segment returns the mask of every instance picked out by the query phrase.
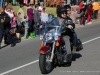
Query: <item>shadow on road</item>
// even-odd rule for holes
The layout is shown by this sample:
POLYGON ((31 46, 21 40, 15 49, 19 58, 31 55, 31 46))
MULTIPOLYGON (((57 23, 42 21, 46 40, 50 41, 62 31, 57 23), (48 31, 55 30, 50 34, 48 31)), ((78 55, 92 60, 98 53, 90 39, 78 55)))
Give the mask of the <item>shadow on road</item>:
POLYGON ((10 45, 11 44, 9 44, 2 46, 1 49, 6 47, 10 45))
POLYGON ((73 53, 72 61, 76 61, 76 59, 78 59, 83 56, 79 53, 75 53, 74 55, 73 53))

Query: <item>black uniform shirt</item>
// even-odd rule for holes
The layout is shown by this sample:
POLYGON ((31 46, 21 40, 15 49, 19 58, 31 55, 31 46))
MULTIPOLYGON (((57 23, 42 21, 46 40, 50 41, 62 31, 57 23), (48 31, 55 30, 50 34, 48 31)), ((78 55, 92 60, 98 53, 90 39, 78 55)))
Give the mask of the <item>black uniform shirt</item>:
POLYGON ((0 29, 5 29, 10 27, 10 16, 9 18, 8 14, 4 13, 1 13, 0 16, 0 29), (4 22, 2 23, 1 21, 3 18, 4 22))

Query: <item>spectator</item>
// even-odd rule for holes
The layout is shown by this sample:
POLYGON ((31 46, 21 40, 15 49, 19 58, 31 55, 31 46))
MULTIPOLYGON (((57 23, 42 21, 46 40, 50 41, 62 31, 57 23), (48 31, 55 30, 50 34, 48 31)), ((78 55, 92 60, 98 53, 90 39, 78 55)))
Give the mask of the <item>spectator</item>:
POLYGON ((39 8, 38 6, 38 10, 41 11, 42 11, 43 7, 43 5, 41 1, 39 8))
POLYGON ((25 31, 24 35, 24 39, 27 39, 28 34, 28 30, 29 26, 28 25, 28 20, 26 15, 24 18, 23 24, 24 24, 25 31))
POLYGON ((40 24, 41 20, 40 22, 40 16, 38 8, 40 6, 37 4, 35 5, 34 16, 35 18, 34 19, 35 27, 34 25, 35 29, 34 27, 35 32, 35 36, 39 34, 40 33, 37 33, 39 32, 38 28, 40 24), (36 31, 38 30, 38 32, 36 31))
POLYGON ((39 34, 42 34, 42 31, 46 23, 50 22, 49 21, 48 15, 45 8, 44 7, 41 13, 41 23, 42 25, 40 27, 40 31, 41 33, 39 34))
POLYGON ((13 32, 14 33, 10 32, 12 33, 12 37, 15 42, 16 33, 16 29, 17 23, 16 24, 16 19, 15 15, 12 19, 11 24, 11 29, 13 32))
POLYGON ((10 33, 9 34, 10 26, 10 17, 5 13, 3 8, 0 8, 0 14, 1 12, 0 17, 1 15, 0 20, 0 49, 1 47, 2 37, 4 33, 7 35, 10 41, 11 45, 11 47, 14 47, 15 45, 10 33))
POLYGON ((11 9, 7 8, 5 10, 5 14, 6 12, 9 16, 11 20, 13 20, 11 19, 15 16, 14 15, 11 11, 11 9))
POLYGON ((85 26, 86 17, 87 11, 87 7, 88 6, 84 5, 82 10, 80 14, 80 25, 84 25, 85 26))
POLYGON ((17 19, 17 32, 16 33, 18 41, 22 40, 21 39, 20 37, 22 36, 20 36, 22 24, 22 19, 20 17, 21 13, 19 11, 17 19))
POLYGON ((88 4, 87 9, 87 23, 89 23, 90 22, 93 11, 92 6, 91 4, 88 4))
POLYGON ((94 1, 92 5, 93 5, 93 18, 96 19, 98 18, 98 16, 99 4, 98 2, 95 2, 95 0, 94 1))
POLYGON ((34 21, 34 16, 33 12, 34 12, 32 8, 32 7, 31 3, 27 9, 27 13, 29 26, 29 34, 31 29, 32 23, 33 19, 34 21))
MULTIPOLYGON (((14 16, 14 15, 11 11, 10 6, 9 8, 7 7, 5 8, 3 9, 5 9, 5 13, 9 15, 10 19, 10 22, 14 16)), ((4 38, 4 42, 5 44, 9 44, 9 41, 7 35, 5 33, 4 38)))
POLYGON ((41 13, 41 22, 43 26, 46 22, 47 24, 49 20, 48 15, 46 11, 46 7, 45 9, 44 7, 41 13))
POLYGON ((19 11, 18 9, 17 16, 19 12, 21 13, 20 18, 22 18, 22 22, 24 19, 24 9, 23 11, 24 7, 21 3, 20 7, 19 11))
POLYGON ((83 5, 84 1, 85 0, 81 0, 80 4, 79 2, 80 13, 81 13, 84 7, 84 3, 83 5))

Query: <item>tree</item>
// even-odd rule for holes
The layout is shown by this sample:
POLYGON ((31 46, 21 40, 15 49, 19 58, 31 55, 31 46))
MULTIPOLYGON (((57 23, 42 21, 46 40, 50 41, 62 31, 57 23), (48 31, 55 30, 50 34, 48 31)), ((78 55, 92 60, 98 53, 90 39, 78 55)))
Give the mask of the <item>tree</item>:
POLYGON ((46 0, 44 0, 44 5, 46 8, 46 0))

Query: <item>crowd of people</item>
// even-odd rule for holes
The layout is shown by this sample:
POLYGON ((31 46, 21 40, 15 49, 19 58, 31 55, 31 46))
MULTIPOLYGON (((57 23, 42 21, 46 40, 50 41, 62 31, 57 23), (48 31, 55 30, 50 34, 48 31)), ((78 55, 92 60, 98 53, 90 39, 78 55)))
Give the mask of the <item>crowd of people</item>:
POLYGON ((84 0, 81 0, 79 4, 79 9, 73 10, 72 8, 72 14, 69 16, 73 19, 74 23, 79 23, 81 25, 85 25, 87 22, 87 24, 91 24, 91 20, 96 20, 98 18, 99 4, 99 3, 94 0, 90 0, 88 4, 85 3, 84 0))
POLYGON ((15 47, 16 42, 20 43, 19 42, 21 41, 21 37, 22 35, 24 39, 30 38, 28 37, 32 34, 34 34, 35 38, 36 37, 41 34, 43 27, 44 24, 47 23, 49 23, 53 18, 54 16, 50 11, 49 15, 46 11, 46 8, 41 6, 41 5, 36 4, 34 9, 33 10, 33 5, 29 4, 27 5, 26 9, 26 13, 25 15, 24 9, 24 5, 22 4, 20 4, 20 8, 18 10, 16 15, 15 12, 11 4, 8 4, 8 5, 1 8, 0 11, 0 16, 2 16, 2 18, 0 17, 1 20, 0 25, 0 41, 1 39, 0 43, 1 45, 3 35, 4 37, 4 43, 7 44, 11 43, 12 48, 14 45, 15 47), (6 18, 5 19, 5 14, 8 17, 6 18), (2 27, 1 25, 2 23, 2 27))

